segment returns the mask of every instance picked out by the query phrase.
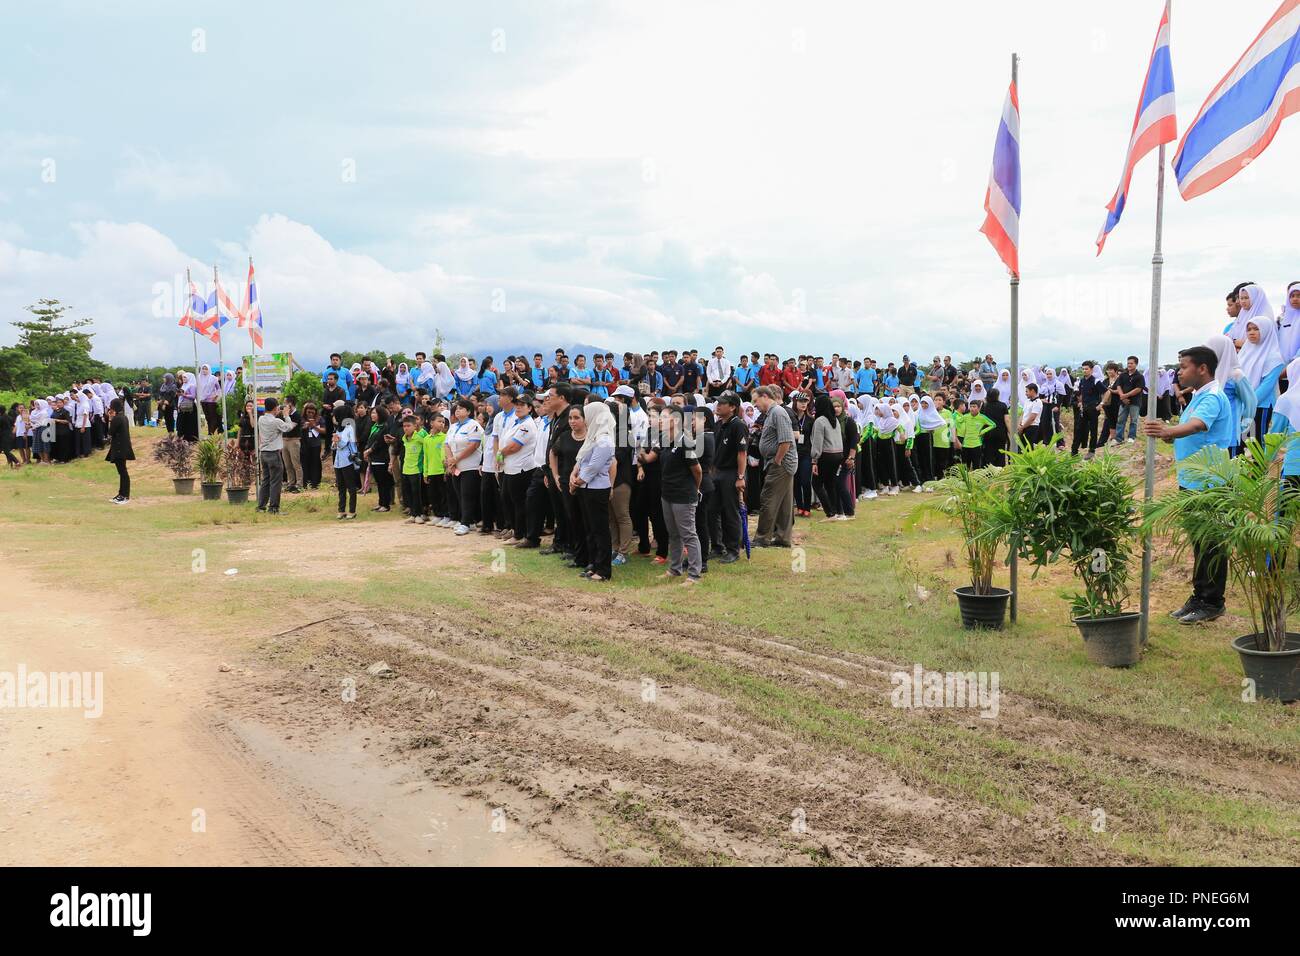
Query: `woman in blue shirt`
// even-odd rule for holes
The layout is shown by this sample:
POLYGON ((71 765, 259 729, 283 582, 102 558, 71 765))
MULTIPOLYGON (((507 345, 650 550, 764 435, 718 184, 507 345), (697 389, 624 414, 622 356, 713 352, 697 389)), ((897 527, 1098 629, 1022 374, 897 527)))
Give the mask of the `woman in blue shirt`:
POLYGON ((1243 422, 1250 422, 1255 416, 1255 390, 1250 387, 1238 362, 1238 354, 1231 338, 1227 334, 1212 335, 1205 345, 1216 353, 1218 364, 1214 375, 1231 407, 1231 439, 1227 446, 1231 454, 1237 454, 1242 444, 1243 422))
POLYGON ((1262 316, 1248 320, 1246 327, 1246 340, 1239 353, 1240 366, 1249 384, 1254 390, 1256 408, 1255 417, 1255 435, 1261 438, 1268 430, 1269 418, 1276 398, 1278 381, 1285 366, 1277 341, 1277 323, 1273 320, 1262 316))
MULTIPOLYGON (((1300 430, 1300 387, 1296 387, 1279 396, 1276 402, 1271 421, 1270 431, 1284 435, 1291 435, 1300 430)), ((1282 474, 1285 478, 1292 479, 1292 483, 1300 482, 1300 440, 1292 440, 1288 443, 1285 453, 1282 474)), ((1296 358, 1286 367, 1287 381, 1300 383, 1300 358, 1296 358)))

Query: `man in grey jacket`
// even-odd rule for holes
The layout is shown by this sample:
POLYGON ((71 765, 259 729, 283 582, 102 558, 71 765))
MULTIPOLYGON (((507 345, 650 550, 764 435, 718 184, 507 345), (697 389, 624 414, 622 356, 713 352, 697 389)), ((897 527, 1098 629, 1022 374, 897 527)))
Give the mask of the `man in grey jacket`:
POLYGON ((755 402, 765 417, 759 445, 764 470, 759 519, 754 544, 760 547, 791 547, 793 532, 793 480, 798 467, 798 458, 791 421, 788 413, 781 403, 783 395, 780 387, 769 385, 758 388, 755 394, 755 402))
POLYGON ((257 420, 257 432, 260 472, 257 500, 257 512, 268 511, 272 514, 278 514, 284 473, 283 453, 284 435, 295 427, 295 422, 285 419, 283 408, 273 396, 265 399, 265 411, 257 420))

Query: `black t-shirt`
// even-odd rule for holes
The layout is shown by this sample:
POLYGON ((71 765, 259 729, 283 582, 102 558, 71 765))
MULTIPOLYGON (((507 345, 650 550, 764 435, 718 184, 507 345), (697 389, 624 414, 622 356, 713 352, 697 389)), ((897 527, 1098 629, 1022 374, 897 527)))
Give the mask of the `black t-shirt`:
POLYGON ((955 366, 947 365, 943 367, 943 381, 945 385, 949 385, 958 377, 958 370, 955 366))
POLYGON ((718 470, 737 471, 737 455, 748 451, 749 434, 741 416, 736 413, 727 422, 717 421, 715 425, 716 439, 716 466, 718 470))
POLYGON ((659 454, 662 463, 661 496, 663 500, 676 504, 695 504, 698 500, 698 490, 692 473, 691 466, 700 462, 704 450, 702 442, 695 442, 693 447, 687 443, 676 441, 672 447, 660 449, 659 454))
POLYGON ((567 489, 567 482, 576 464, 582 441, 574 437, 570 429, 566 428, 558 434, 553 449, 557 458, 557 468, 562 485, 567 489))
POLYGON ((694 394, 698 391, 702 376, 700 369, 697 363, 693 362, 686 362, 682 364, 683 374, 683 391, 687 394, 694 394))
POLYGON ((918 371, 915 363, 910 363, 899 368, 897 374, 900 386, 914 387, 918 371))
MULTIPOLYGON (((1119 376, 1116 382, 1116 386, 1119 391, 1128 392, 1139 387, 1142 391, 1128 399, 1129 403, 1137 402, 1145 390, 1145 380, 1140 371, 1129 372, 1126 368, 1119 376)), ((1117 394, 1116 399, 1120 399, 1117 394)))

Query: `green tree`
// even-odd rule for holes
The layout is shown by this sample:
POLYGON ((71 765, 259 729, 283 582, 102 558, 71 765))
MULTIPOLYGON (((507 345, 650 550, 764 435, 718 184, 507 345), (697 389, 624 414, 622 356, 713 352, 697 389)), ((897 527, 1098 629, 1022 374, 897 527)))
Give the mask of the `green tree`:
POLYGON ((43 368, 43 379, 39 384, 50 388, 63 387, 71 383, 93 377, 104 377, 109 367, 91 358, 93 333, 82 331, 93 322, 90 318, 75 319, 64 316, 71 308, 54 299, 41 299, 25 309, 33 315, 33 319, 11 323, 20 330, 19 340, 16 347, 38 363, 43 368))
POLYGON ((37 390, 45 384, 45 367, 21 348, 6 347, 0 349, 0 391, 11 391, 25 393, 37 390))

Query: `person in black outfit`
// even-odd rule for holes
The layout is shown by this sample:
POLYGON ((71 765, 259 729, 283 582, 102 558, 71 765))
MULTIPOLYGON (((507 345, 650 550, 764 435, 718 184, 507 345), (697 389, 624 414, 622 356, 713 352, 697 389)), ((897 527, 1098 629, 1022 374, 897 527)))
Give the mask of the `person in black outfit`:
POLYGON ((111 500, 115 503, 126 503, 130 497, 130 479, 126 463, 135 459, 130 437, 129 427, 125 413, 121 398, 112 400, 109 409, 109 421, 108 428, 109 448, 105 459, 115 464, 119 477, 119 485, 118 494, 111 500))
POLYGON ((394 395, 390 406, 378 405, 375 410, 379 419, 372 425, 364 446, 363 458, 369 463, 371 474, 375 480, 378 496, 378 504, 371 510, 381 513, 390 512, 393 500, 394 476, 390 469, 390 457, 393 438, 391 427, 395 418, 400 430, 400 403, 394 395))
POLYGON ((1095 361, 1085 361, 1082 366, 1081 374, 1075 389, 1074 401, 1076 426, 1072 442, 1071 453, 1076 454, 1086 444, 1087 458, 1095 456, 1098 439, 1100 408, 1104 390, 1102 383, 1094 378, 1095 361))
POLYGON ((325 431, 314 403, 309 402, 304 405, 302 414, 301 439, 301 462, 304 488, 313 490, 319 487, 322 473, 322 436, 325 431))
POLYGON ((560 497, 560 507, 557 511, 557 515, 562 512, 565 518, 566 526, 562 552, 566 565, 584 569, 591 563, 587 551, 587 534, 578 499, 570 487, 570 481, 582 442, 572 434, 571 424, 574 411, 581 417, 587 391, 583 389, 572 389, 566 382, 559 386, 568 391, 569 404, 561 414, 562 424, 556 423, 557 435, 553 449, 555 456, 555 477, 560 497))
POLYGON ((984 464, 1002 467, 1006 461, 1004 453, 1009 446, 1009 437, 1007 426, 1008 406, 1001 398, 997 387, 988 389, 987 399, 982 408, 982 414, 994 422, 994 428, 983 438, 984 464))
POLYGON ((740 502, 745 489, 749 443, 749 434, 741 414, 742 401, 736 392, 728 391, 719 396, 716 430, 712 506, 720 521, 721 539, 712 543, 721 549, 721 553, 716 552, 718 563, 729 564, 738 560, 741 543, 740 502))
POLYGON ((710 535, 710 505, 715 489, 713 473, 716 456, 716 440, 713 415, 707 407, 692 407, 687 411, 692 415, 687 424, 697 441, 702 440, 699 462, 701 469, 700 499, 697 504, 695 521, 697 534, 700 540, 701 562, 701 573, 707 573, 711 546, 710 535))

